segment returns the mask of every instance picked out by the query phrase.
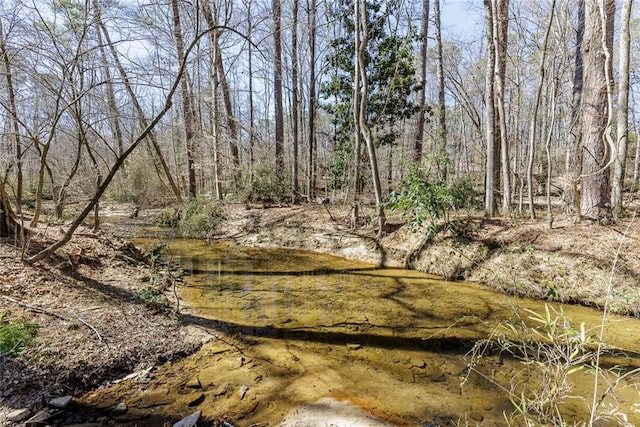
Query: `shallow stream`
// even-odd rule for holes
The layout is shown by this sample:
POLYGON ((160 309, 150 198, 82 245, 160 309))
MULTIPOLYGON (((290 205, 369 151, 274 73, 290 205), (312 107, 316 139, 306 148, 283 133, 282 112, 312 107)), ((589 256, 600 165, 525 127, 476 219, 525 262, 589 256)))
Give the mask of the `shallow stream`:
MULTIPOLYGON (((546 304, 493 293, 473 284, 447 282, 433 276, 397 268, 381 268, 374 265, 311 252, 241 247, 228 242, 170 241, 167 253, 187 272, 184 285, 177 287, 185 322, 214 336, 198 353, 174 363, 169 362, 153 372, 98 391, 87 398, 87 403, 106 408, 124 401, 130 409, 126 417, 153 414, 178 418, 200 409, 207 418, 227 418, 234 426, 277 425, 297 407, 328 397, 348 402, 393 425, 506 425, 505 416, 515 411, 507 391, 518 382, 536 381, 523 374, 524 365, 508 358, 488 354, 476 367, 477 372, 468 370, 469 352, 477 340, 489 337, 502 322, 530 321, 527 310, 544 313, 546 304)), ((640 320, 612 316, 606 324, 605 342, 622 350, 604 360, 607 367, 617 362, 630 367, 638 364, 640 320)), ((585 368, 570 375, 573 397, 561 405, 563 417, 570 422, 588 421, 594 375, 585 368)), ((625 378, 618 387, 603 400, 601 408, 609 404, 627 414, 631 423, 640 425, 640 417, 634 412, 639 393, 625 378)), ((553 305, 578 329, 583 321, 587 332, 595 334, 603 313, 583 307, 553 305)), ((609 385, 602 379, 599 394, 609 385)), ((614 425, 610 419, 600 425, 614 425)))

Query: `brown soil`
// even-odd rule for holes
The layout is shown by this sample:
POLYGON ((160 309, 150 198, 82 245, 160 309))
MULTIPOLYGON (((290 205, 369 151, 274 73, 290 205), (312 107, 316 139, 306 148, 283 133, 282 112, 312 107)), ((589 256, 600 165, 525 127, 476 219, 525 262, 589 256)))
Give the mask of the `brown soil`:
MULTIPOLYGON (((184 326, 173 313, 173 274, 150 267, 146 257, 130 244, 116 236, 131 236, 130 226, 105 224, 104 231, 94 233, 88 228, 80 230, 72 241, 44 262, 28 265, 20 261, 20 249, 11 241, 0 242, 0 314, 6 322, 27 319, 38 324, 36 344, 18 356, 0 356, 0 425, 6 425, 6 414, 17 408, 39 409, 52 397, 80 394, 133 372, 179 359, 199 348, 208 338, 204 332, 192 326, 184 326), (152 304, 139 294, 149 287, 164 291, 165 298, 152 304)), ((390 230, 381 241, 376 242, 372 208, 365 208, 362 222, 356 230, 351 229, 349 207, 310 204, 291 207, 274 207, 231 205, 226 207, 226 221, 215 238, 228 238, 245 245, 291 247, 331 253, 349 258, 389 265, 403 265, 408 258, 414 268, 451 278, 476 281, 504 292, 602 307, 607 300, 614 311, 636 315, 640 312, 640 229, 634 217, 621 220, 612 226, 573 224, 566 218, 557 219, 552 230, 545 221, 485 219, 478 215, 457 215, 457 233, 444 232, 429 243, 409 231, 398 218, 390 218, 390 230)), ((32 252, 59 236, 65 224, 39 228, 26 249, 32 252)), ((142 221, 148 220, 153 213, 144 211, 142 221)))

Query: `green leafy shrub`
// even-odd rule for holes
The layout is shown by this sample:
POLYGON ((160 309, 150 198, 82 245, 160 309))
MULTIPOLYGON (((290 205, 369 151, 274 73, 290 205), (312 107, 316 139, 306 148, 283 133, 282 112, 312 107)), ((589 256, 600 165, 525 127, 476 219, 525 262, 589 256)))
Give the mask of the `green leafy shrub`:
POLYGON ((161 310, 166 307, 167 300, 163 293, 159 290, 155 288, 151 287, 147 287, 142 290, 135 293, 134 296, 135 300, 154 310, 161 310))
POLYGON ((474 196, 471 180, 462 180, 455 182, 430 179, 421 168, 413 168, 408 177, 401 182, 398 189, 390 194, 389 199, 386 205, 392 212, 399 212, 413 230, 417 230, 426 225, 428 236, 434 236, 439 230, 437 221, 443 219, 450 230, 455 232, 455 224, 449 220, 450 212, 456 209, 472 206, 474 196))
POLYGON ((39 326, 35 323, 25 320, 20 320, 15 322, 11 322, 4 319, 4 314, 0 318, 0 355, 11 354, 17 355, 23 352, 25 348, 32 344, 34 340, 34 335, 39 326))
POLYGON ((177 224, 178 231, 181 236, 188 238, 205 238, 211 235, 217 228, 220 224, 223 218, 221 204, 217 201, 201 198, 197 198, 190 201, 181 212, 178 219, 177 224))

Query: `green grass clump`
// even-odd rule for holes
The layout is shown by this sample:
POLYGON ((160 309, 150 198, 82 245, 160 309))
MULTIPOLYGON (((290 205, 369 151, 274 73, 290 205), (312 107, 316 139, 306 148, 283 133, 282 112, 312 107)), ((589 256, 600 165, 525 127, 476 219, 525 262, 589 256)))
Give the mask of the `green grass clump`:
POLYGON ((35 333, 39 326, 35 323, 25 320, 20 320, 13 322, 4 319, 4 314, 0 316, 0 355, 8 355, 6 354, 16 355, 21 354, 28 346, 32 344, 35 338, 35 333))

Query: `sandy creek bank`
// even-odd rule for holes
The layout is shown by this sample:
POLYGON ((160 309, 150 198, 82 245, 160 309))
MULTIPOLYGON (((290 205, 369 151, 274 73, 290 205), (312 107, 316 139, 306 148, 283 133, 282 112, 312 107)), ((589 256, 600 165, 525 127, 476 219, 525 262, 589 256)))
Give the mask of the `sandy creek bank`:
MULTIPOLYGON (((277 360, 282 371, 296 374, 297 351, 311 358, 326 351, 286 347, 266 357, 259 338, 248 339, 220 328, 209 328, 195 322, 186 325, 154 311, 136 301, 134 294, 156 283, 157 277, 146 265, 135 260, 125 243, 112 236, 93 235, 87 231, 79 235, 53 259, 35 269, 11 262, 12 248, 4 244, 0 268, 11 279, 3 283, 2 293, 32 307, 39 307, 61 314, 64 319, 31 310, 6 300, 0 300, 0 310, 14 318, 26 316, 44 326, 38 332, 42 345, 17 358, 2 358, 4 380, 0 386, 0 422, 9 409, 26 406, 36 409, 50 397, 66 394, 76 395, 131 372, 145 372, 129 390, 158 390, 146 413, 162 407, 163 387, 174 383, 184 396, 179 402, 182 415, 197 407, 202 394, 219 404, 228 399, 218 418, 248 426, 258 404, 269 407, 267 399, 259 400, 257 390, 276 392, 279 386, 265 380, 264 360, 277 360), (188 387, 190 379, 179 376, 209 363, 199 357, 213 357, 215 367, 211 369, 216 389, 188 387), (175 379, 165 378, 163 369, 174 373, 175 379), (203 344, 203 351, 184 359, 203 344), (248 387, 241 400, 243 386, 248 387)), ((637 314, 638 245, 628 244, 639 239, 638 228, 619 224, 614 227, 578 226, 557 221, 558 229, 548 231, 545 224, 525 221, 519 224, 497 220, 487 221, 477 216, 464 219, 463 240, 444 235, 416 256, 415 267, 448 277, 475 280, 510 293, 549 297, 592 305, 602 305, 614 251, 622 244, 624 263, 616 270, 614 283, 615 309, 637 314), (626 232, 630 239, 620 239, 626 232)), ((240 244, 261 247, 287 247, 321 251, 377 264, 400 265, 408 252, 421 245, 421 241, 398 224, 382 241, 382 254, 373 240, 374 231, 367 225, 355 231, 348 230, 348 208, 315 205, 249 210, 239 205, 229 205, 226 212, 226 221, 215 239, 230 239, 240 244)), ((390 354, 375 356, 391 362, 389 387, 381 388, 378 380, 368 385, 371 395, 383 393, 386 400, 403 397, 393 390, 412 389, 408 384, 418 376, 438 383, 444 371, 455 377, 465 370, 458 359, 423 368, 419 350, 415 358, 390 354)), ((501 412, 499 405, 463 413, 450 399, 446 411, 432 399, 432 421, 451 422, 451 413, 487 424, 486 410, 501 412), (448 414, 448 418, 438 419, 437 413, 448 414)), ((372 349, 354 346, 331 350, 331 357, 346 364, 353 358, 367 358, 372 349)), ((109 400, 105 390, 85 396, 85 402, 100 400, 103 407, 116 402, 121 396, 109 400)), ((374 378, 383 369, 370 367, 354 373, 353 382, 363 382, 361 378, 374 378)), ((385 409, 357 399, 352 403, 385 417, 385 409)), ((133 223, 116 226, 114 233, 130 237, 133 223)), ((350 398, 339 390, 328 394, 340 400, 350 398)), ((318 361, 315 372, 326 375, 329 371, 318 361)), ((324 384, 336 383, 337 377, 318 380, 324 384)), ((451 392, 460 393, 458 384, 450 383, 451 392)), ((306 394, 299 391, 297 402, 304 403, 306 394)), ((279 407, 277 417, 287 414, 279 407)), ((150 218, 143 213, 142 224, 150 218)), ((131 411, 132 423, 137 416, 131 411)), ((173 298, 168 288, 167 299, 173 298)))

